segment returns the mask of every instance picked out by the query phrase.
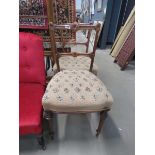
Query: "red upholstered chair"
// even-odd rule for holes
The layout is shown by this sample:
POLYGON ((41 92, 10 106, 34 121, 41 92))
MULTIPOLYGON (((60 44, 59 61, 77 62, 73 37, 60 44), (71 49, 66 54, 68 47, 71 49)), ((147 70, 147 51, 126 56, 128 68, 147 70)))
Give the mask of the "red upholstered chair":
POLYGON ((42 117, 43 112, 41 100, 45 90, 45 71, 43 43, 42 38, 39 36, 29 33, 20 32, 19 35, 19 134, 22 135, 34 134, 37 135, 39 144, 41 145, 43 149, 45 149, 45 145, 43 136, 42 117))

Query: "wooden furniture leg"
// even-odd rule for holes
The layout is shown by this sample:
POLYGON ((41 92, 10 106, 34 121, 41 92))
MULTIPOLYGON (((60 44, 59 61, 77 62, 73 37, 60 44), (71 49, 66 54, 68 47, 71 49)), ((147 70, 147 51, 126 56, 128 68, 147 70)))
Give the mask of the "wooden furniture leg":
POLYGON ((106 117, 107 111, 101 111, 100 114, 100 118, 98 127, 96 131, 96 137, 98 137, 100 133, 103 126, 104 121, 106 117))
POLYGON ((45 140, 44 139, 43 134, 38 136, 37 135, 37 140, 39 145, 41 145, 42 149, 45 150, 46 150, 45 140))
POLYGON ((53 124, 53 116, 52 112, 48 111, 44 111, 44 118, 48 121, 49 129, 49 134, 52 140, 54 139, 54 135, 53 124))

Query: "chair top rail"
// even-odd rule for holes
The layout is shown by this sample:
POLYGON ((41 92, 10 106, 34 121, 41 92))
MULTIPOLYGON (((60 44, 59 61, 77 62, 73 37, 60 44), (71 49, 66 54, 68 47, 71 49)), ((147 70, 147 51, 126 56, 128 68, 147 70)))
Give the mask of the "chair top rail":
POLYGON ((80 30, 96 30, 96 29, 100 24, 93 25, 88 23, 84 23, 80 24, 76 23, 68 23, 59 25, 57 24, 53 24, 51 21, 49 24, 51 30, 77 30, 75 31, 80 30))
POLYGON ((76 52, 73 52, 69 53, 58 53, 59 58, 60 57, 65 56, 71 56, 75 57, 80 56, 88 56, 89 57, 94 56, 94 53, 93 52, 89 53, 80 53, 76 52))

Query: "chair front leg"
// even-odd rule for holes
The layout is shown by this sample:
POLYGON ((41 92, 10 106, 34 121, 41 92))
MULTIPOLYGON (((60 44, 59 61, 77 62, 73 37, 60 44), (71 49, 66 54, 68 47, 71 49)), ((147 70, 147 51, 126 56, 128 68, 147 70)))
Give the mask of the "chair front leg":
POLYGON ((52 140, 54 139, 54 135, 53 124, 53 116, 52 112, 48 111, 44 111, 44 118, 48 121, 49 131, 50 136, 52 140))
POLYGON ((100 118, 98 127, 96 131, 96 137, 98 137, 100 133, 103 126, 104 121, 107 115, 107 111, 101 111, 100 114, 100 118))

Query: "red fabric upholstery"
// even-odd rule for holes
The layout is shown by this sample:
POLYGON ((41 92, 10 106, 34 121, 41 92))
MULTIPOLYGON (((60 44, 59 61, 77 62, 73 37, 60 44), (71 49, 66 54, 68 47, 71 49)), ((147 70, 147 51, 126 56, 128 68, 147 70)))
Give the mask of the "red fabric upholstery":
POLYGON ((42 102, 42 97, 44 93, 45 85, 45 70, 43 48, 43 43, 41 37, 33 34, 20 32, 19 37, 19 87, 19 131, 20 135, 33 134, 40 134, 42 131, 42 102))
POLYGON ((20 83, 19 88, 19 125, 20 126, 19 131, 21 135, 28 134, 37 134, 41 133, 42 129, 42 105, 41 103, 42 97, 44 93, 44 89, 45 89, 42 85, 38 84, 26 83, 20 83))
POLYGON ((33 34, 29 33, 20 32, 19 37, 19 67, 19 76, 20 82, 29 82, 36 83, 45 84, 45 71, 44 58, 43 41, 41 37, 33 34))

